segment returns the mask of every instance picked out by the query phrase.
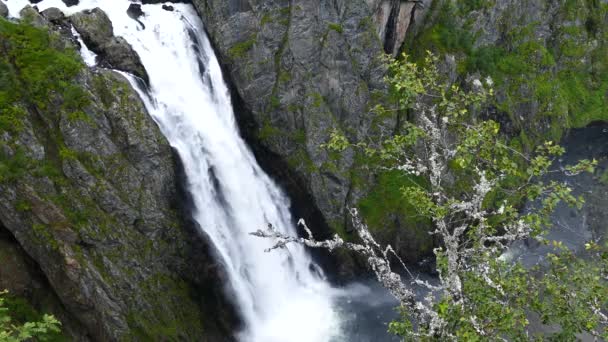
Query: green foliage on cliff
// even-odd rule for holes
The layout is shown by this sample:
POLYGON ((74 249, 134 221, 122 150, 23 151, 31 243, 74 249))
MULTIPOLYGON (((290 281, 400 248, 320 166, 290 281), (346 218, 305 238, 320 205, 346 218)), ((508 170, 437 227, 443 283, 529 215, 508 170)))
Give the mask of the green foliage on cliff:
POLYGON ((249 51, 253 48, 257 41, 257 37, 258 36, 254 35, 247 40, 235 43, 228 51, 230 57, 234 59, 241 59, 245 57, 249 51))
MULTIPOLYGON (((0 18, 0 132, 9 133, 9 140, 0 142, 0 146, 6 144, 13 149, 12 155, 7 155, 5 150, 0 151, 0 182, 11 181, 21 176, 25 171, 46 172, 49 168, 29 159, 21 146, 12 146, 11 140, 22 130, 26 115, 38 116, 34 121, 44 118, 57 122, 62 112, 75 119, 84 117, 83 110, 89 103, 89 99, 84 90, 73 81, 83 66, 75 51, 63 47, 58 37, 44 29, 35 27, 25 22, 15 23, 0 18)), ((60 136, 51 138, 60 142, 60 136)))
POLYGON ((34 27, 26 23, 13 23, 0 18, 0 68, 3 72, 0 81, 0 106, 3 116, 7 115, 8 109, 13 109, 15 105, 20 104, 28 106, 34 106, 41 110, 53 107, 53 101, 62 98, 61 108, 67 111, 78 111, 87 104, 87 99, 82 89, 72 81, 84 65, 72 49, 62 49, 58 38, 44 29, 34 27))
POLYGON ((6 297, 7 291, 0 291, 0 341, 4 342, 39 341, 55 341, 59 340, 60 327, 61 323, 51 315, 43 315, 40 317, 31 309, 26 304, 22 303, 17 299, 11 299, 6 297), (19 318, 23 319, 20 322, 19 318))
POLYGON ((540 2, 537 6, 558 6, 551 19, 554 24, 548 38, 539 26, 539 20, 513 18, 509 8, 503 11, 493 8, 493 2, 460 0, 456 1, 433 1, 431 12, 438 16, 412 40, 412 53, 418 61, 424 60, 424 51, 428 49, 439 53, 456 55, 458 62, 457 71, 461 77, 479 72, 492 78, 499 95, 496 100, 497 108, 508 115, 511 122, 531 140, 530 146, 546 138, 559 139, 566 128, 582 127, 593 121, 608 120, 608 34, 605 23, 608 16, 608 4, 593 0, 570 0, 562 2, 540 2), (485 45, 478 40, 487 33, 479 31, 480 18, 489 16, 490 10, 494 12, 498 42, 485 45))
POLYGON ((418 214, 411 198, 405 198, 401 189, 417 184, 427 184, 426 180, 420 177, 404 174, 396 170, 392 170, 379 173, 368 195, 361 199, 358 204, 362 215, 373 232, 379 237, 396 236, 402 235, 407 241, 401 242, 405 246, 416 247, 416 251, 407 251, 416 255, 429 254, 432 250, 432 239, 428 233, 431 229, 431 222, 428 217, 418 214))
POLYGON ((329 29, 341 34, 342 34, 344 30, 341 24, 337 23, 329 23, 328 26, 329 29))
POLYGON ((608 185, 608 170, 606 170, 600 177, 600 182, 602 182, 604 184, 608 185))
POLYGON ((404 199, 400 189, 415 184, 426 184, 426 180, 416 176, 406 175, 396 170, 383 172, 378 176, 377 185, 373 188, 371 194, 358 203, 362 213, 372 227, 382 226, 386 220, 387 213, 398 213, 404 221, 405 225, 414 224, 421 224, 428 223, 424 217, 419 217, 408 215, 415 211, 409 199, 404 199))

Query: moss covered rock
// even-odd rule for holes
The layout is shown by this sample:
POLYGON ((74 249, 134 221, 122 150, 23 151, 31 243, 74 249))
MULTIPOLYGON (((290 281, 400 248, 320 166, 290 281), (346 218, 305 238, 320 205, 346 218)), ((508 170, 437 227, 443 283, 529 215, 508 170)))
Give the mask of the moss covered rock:
POLYGON ((495 115, 501 121, 508 134, 518 137, 518 142, 525 147, 530 147, 542 139, 559 140, 565 130, 570 128, 583 127, 594 121, 608 120, 608 31, 608 5, 605 1, 587 0, 545 1, 528 0, 522 1, 474 1, 468 0, 448 1, 436 0, 423 25, 416 35, 411 37, 409 52, 420 57, 426 49, 455 56, 461 81, 469 76, 492 78, 498 91, 495 115))
POLYGON ((75 319, 79 332, 68 331, 75 338, 80 334, 96 340, 203 340, 221 341, 232 321, 229 307, 223 300, 219 269, 213 262, 208 249, 195 227, 186 221, 185 203, 179 200, 176 163, 170 146, 146 111, 137 94, 126 79, 113 71, 87 68, 75 51, 71 38, 27 23, 13 23, 0 18, 0 223, 36 264, 67 314, 57 313, 59 318, 75 319))

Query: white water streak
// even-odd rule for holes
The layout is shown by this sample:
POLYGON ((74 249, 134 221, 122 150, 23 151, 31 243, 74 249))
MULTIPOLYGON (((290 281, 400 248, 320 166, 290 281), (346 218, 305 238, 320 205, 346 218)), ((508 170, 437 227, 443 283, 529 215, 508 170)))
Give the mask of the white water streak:
POLYGON ((96 65, 97 63, 96 64, 97 55, 89 49, 83 41, 81 35, 77 32, 73 26, 72 25, 71 30, 71 31, 74 36, 78 41, 80 45, 80 53, 86 65, 92 67, 96 65))

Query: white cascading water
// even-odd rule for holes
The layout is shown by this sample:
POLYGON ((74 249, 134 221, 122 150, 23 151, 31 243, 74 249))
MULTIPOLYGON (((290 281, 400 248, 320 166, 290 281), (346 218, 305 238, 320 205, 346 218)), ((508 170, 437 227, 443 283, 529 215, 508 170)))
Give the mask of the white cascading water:
MULTIPOLYGON (((130 2, 126 0, 81 0, 79 5, 67 8, 61 0, 45 0, 36 5, 41 11, 50 7, 60 8, 68 15, 85 9, 100 8, 107 13, 113 24, 115 35, 124 37, 138 53, 150 77, 149 95, 139 90, 148 110, 182 159, 195 207, 194 217, 213 243, 230 279, 229 290, 247 326, 238 336, 243 341, 276 342, 301 342, 330 341, 340 335, 340 324, 333 303, 332 289, 322 277, 306 251, 298 246, 291 246, 288 251, 263 252, 272 242, 248 235, 252 231, 265 227, 270 223, 292 235, 296 234, 289 211, 288 199, 259 166, 238 132, 227 87, 223 80, 220 67, 204 31, 202 23, 191 5, 173 4, 175 11, 164 11, 160 5, 142 5, 144 16, 138 19, 146 28, 125 13, 130 2)), ((29 3, 25 0, 7 0, 11 16, 17 16, 19 10, 29 3)), ((84 55, 90 60, 90 53, 84 55)))

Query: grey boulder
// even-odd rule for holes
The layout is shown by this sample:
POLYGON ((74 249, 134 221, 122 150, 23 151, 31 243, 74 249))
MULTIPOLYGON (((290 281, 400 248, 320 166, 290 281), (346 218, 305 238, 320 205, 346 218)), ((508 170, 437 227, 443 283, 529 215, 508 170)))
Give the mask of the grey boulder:
POLYGON ((114 37, 112 23, 104 11, 98 8, 80 12, 75 14, 70 17, 71 22, 80 35, 87 46, 98 55, 98 61, 101 66, 111 68, 117 69, 128 72, 142 79, 147 83, 149 80, 147 72, 142 64, 139 56, 127 42, 123 37, 114 37))

